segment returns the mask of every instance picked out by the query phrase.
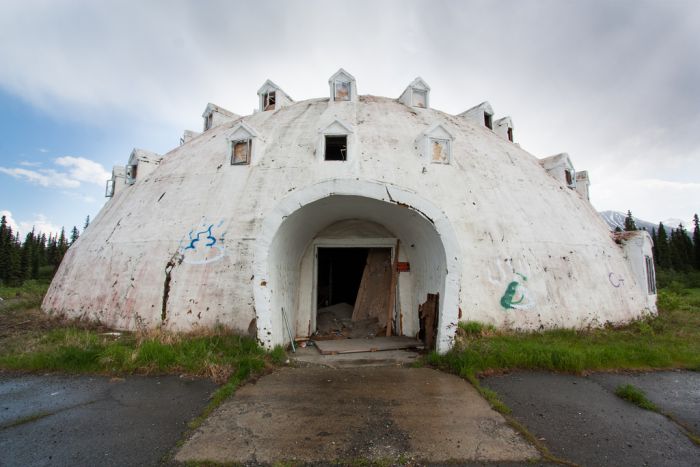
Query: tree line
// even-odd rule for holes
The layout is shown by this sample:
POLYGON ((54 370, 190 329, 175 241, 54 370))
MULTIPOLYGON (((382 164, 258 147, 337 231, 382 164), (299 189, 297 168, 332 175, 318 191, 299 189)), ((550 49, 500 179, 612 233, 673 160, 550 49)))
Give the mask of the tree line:
MULTIPOLYGON (((15 287, 21 286, 26 280, 43 278, 50 279, 58 268, 67 250, 80 237, 80 232, 75 225, 72 229, 68 237, 64 227, 59 234, 51 234, 47 235, 34 229, 25 236, 23 242, 19 232, 15 233, 8 223, 5 215, 0 220, 0 284, 15 287)), ((89 225, 90 219, 88 215, 83 230, 89 225)))
MULTIPOLYGON (((653 228, 650 233, 653 243, 653 253, 655 266, 662 270, 671 270, 679 272, 688 272, 694 270, 700 270, 700 223, 697 213, 693 218, 694 229, 691 236, 681 222, 676 229, 670 229, 670 235, 662 222, 659 223, 658 228, 653 228)), ((624 231, 638 230, 629 210, 625 219, 624 231)))

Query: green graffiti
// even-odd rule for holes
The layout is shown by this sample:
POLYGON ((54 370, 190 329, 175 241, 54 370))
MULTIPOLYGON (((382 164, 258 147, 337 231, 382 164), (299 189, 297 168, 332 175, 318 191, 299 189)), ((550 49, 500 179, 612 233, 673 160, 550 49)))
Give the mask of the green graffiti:
POLYGON ((522 295, 518 301, 513 301, 515 294, 516 294, 519 283, 515 281, 509 283, 506 290, 504 294, 500 300, 501 306, 505 309, 514 309, 513 304, 518 304, 522 302, 524 298, 522 295))
MULTIPOLYGON (((522 291, 518 300, 514 300, 517 292, 518 292, 518 287, 522 285, 516 281, 511 281, 508 285, 504 294, 500 300, 500 304, 505 310, 518 308, 514 305, 524 304, 523 303, 526 298, 526 295, 522 291)), ((527 277, 519 273, 515 273, 516 275, 521 277, 523 281, 527 281, 527 277)))

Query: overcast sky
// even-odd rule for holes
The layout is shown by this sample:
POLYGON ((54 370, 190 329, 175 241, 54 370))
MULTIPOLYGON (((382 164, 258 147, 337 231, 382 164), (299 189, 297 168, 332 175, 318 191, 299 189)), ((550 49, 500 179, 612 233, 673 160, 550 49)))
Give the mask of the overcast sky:
POLYGON ((356 76, 359 93, 396 97, 418 75, 431 85, 431 107, 455 114, 488 99, 498 116, 511 115, 517 143, 539 158, 568 151, 577 170, 589 170, 592 202, 598 210, 632 210, 635 216, 654 222, 671 218, 687 221, 700 209, 700 1, 376 1, 113 1, 3 0, 0 6, 0 207, 24 233, 34 224, 45 230, 82 224, 86 215, 95 216, 104 202, 104 181, 115 164, 125 164, 133 146, 164 153, 176 146, 183 129, 201 130, 201 113, 209 101, 240 114, 249 114, 257 104, 256 90, 269 77, 297 101, 327 95, 327 78, 341 66, 356 76))

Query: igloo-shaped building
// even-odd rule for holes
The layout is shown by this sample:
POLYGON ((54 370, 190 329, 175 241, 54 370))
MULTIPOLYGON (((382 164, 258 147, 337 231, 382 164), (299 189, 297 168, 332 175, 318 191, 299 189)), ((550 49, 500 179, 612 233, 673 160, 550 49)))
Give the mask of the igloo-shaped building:
POLYGON ((86 231, 68 251, 43 302, 44 311, 95 320, 122 330, 159 326, 181 331, 220 324, 254 335, 267 347, 314 335, 319 307, 345 301, 361 301, 393 335, 416 336, 426 324, 420 313, 429 302, 435 306, 436 350, 444 352, 452 346, 458 321, 467 319, 515 329, 577 328, 625 322, 656 310, 650 238, 644 231, 615 240, 588 200, 588 175, 578 177, 566 153, 540 160, 513 143, 513 124, 509 116, 495 120, 492 107, 485 102, 455 117, 430 107, 430 86, 417 77, 397 99, 358 94, 356 79, 342 68, 329 79, 330 96, 296 102, 269 79, 259 90, 259 111, 243 117, 210 103, 204 112, 204 132, 185 131, 179 146, 163 156, 134 149, 126 167, 115 167, 107 188, 108 201, 86 231))

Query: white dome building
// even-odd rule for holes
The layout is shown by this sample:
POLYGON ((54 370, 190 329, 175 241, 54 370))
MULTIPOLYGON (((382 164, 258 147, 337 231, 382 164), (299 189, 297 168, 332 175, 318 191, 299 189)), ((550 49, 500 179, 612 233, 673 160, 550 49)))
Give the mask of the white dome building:
POLYGON ((185 132, 180 146, 163 156, 134 149, 126 167, 115 167, 106 193, 111 197, 86 231, 68 251, 43 302, 44 311, 99 321, 119 329, 162 326, 179 332, 221 324, 255 335, 267 347, 309 337, 316 331, 318 308, 344 301, 374 317, 394 335, 417 336, 421 328, 420 305, 436 304, 436 348, 443 353, 452 346, 458 320, 478 321, 516 329, 575 328, 625 322, 656 310, 650 237, 644 231, 616 242, 588 200, 588 175, 575 171, 566 153, 540 160, 514 144, 511 118, 496 119, 488 102, 455 116, 430 108, 430 87, 418 77, 397 99, 358 95, 355 78, 341 69, 329 79, 330 97, 295 102, 270 80, 258 91, 260 110, 244 118, 210 103, 205 110, 203 133, 185 132))

